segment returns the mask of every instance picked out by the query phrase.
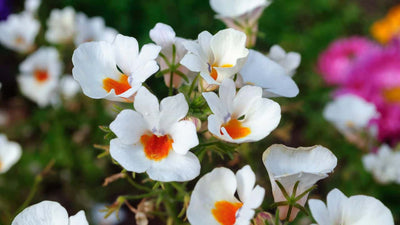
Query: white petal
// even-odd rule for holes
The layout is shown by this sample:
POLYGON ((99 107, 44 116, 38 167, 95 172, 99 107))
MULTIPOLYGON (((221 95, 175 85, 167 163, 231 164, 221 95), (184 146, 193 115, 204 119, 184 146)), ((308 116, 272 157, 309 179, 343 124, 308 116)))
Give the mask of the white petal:
POLYGON ((160 50, 161 52, 161 47, 153 44, 147 44, 142 47, 142 48, 138 56, 132 65, 130 69, 133 83, 138 82, 143 82, 146 80, 159 69, 159 67, 156 61, 157 56, 158 57, 160 50))
POLYGON ((168 157, 158 162, 153 162, 151 166, 147 171, 148 174, 151 179, 164 182, 168 182, 175 181, 179 182, 188 181, 193 179, 197 177, 200 173, 200 163, 197 157, 192 153, 188 152, 184 155, 179 154, 174 152, 175 151, 170 151, 168 157))
POLYGON ((142 173, 146 171, 151 165, 151 161, 146 158, 143 147, 140 143, 132 145, 128 145, 124 144, 117 138, 110 141, 110 151, 111 157, 117 161, 123 168, 129 171, 137 172, 138 173, 142 173))
POLYGON ((159 103, 157 97, 148 91, 147 88, 143 87, 139 89, 135 98, 134 105, 136 111, 142 114, 142 115, 146 120, 148 124, 151 129, 155 128, 158 124, 159 120, 159 103))
POLYGON ((161 23, 157 23, 154 28, 150 30, 150 39, 158 45, 164 48, 164 47, 172 45, 174 43, 175 37, 176 36, 174 31, 171 26, 161 23))
POLYGON ((69 225, 89 225, 85 215, 85 212, 81 210, 82 211, 80 211, 75 215, 70 217, 69 220, 69 225))
POLYGON ((308 202, 311 213, 316 222, 320 225, 330 225, 329 213, 325 204, 320 200, 310 199, 308 202))
POLYGON ((214 64, 215 62, 218 66, 222 66, 228 64, 232 65, 236 65, 238 59, 247 57, 249 51, 245 48, 246 36, 244 33, 230 28, 227 29, 223 30, 214 35, 210 46, 214 55, 215 59, 214 64))
POLYGON ((187 215, 189 222, 193 225, 219 225, 210 211, 215 207, 215 202, 224 200, 231 202, 237 202, 234 196, 236 189, 236 178, 233 172, 226 168, 216 168, 209 173, 200 178, 195 187, 192 193, 190 202, 187 211, 187 215))
POLYGON ((137 143, 140 139, 143 134, 148 130, 147 124, 141 114, 133 110, 125 109, 119 113, 115 120, 110 124, 110 128, 117 136, 119 140, 123 143, 128 145, 137 143))
POLYGON ((229 113, 230 111, 230 114, 233 110, 233 103, 236 93, 236 89, 234 81, 231 79, 224 79, 219 89, 219 97, 222 103, 222 106, 226 108, 229 113))
POLYGON ((184 118, 188 112, 189 108, 184 95, 181 93, 177 94, 177 95, 164 98, 161 102, 160 105, 160 129, 165 131, 169 130, 172 125, 177 122, 184 118))
POLYGON ((179 62, 191 71, 195 72, 199 72, 202 70, 204 63, 200 60, 198 56, 191 54, 187 54, 182 58, 183 59, 179 62))
POLYGON ((137 40, 135 38, 126 36, 119 34, 118 34, 115 39, 112 45, 115 50, 116 61, 118 66, 122 71, 125 75, 130 75, 132 65, 136 60, 138 56, 139 52, 139 48, 137 40))
POLYGON ((67 212, 59 203, 50 201, 43 201, 25 209, 20 213, 16 216, 12 222, 12 225, 39 225, 37 224, 44 225, 68 225, 68 216, 67 212))
POLYGON ((238 170, 236 174, 237 184, 237 190, 239 198, 242 202, 246 202, 249 198, 253 189, 255 184, 256 178, 254 173, 249 165, 245 165, 242 169, 238 170))
POLYGON ((343 216, 343 208, 346 203, 347 205, 347 202, 346 202, 348 198, 339 190, 338 189, 334 189, 330 191, 327 196, 327 207, 329 211, 329 218, 331 218, 331 220, 335 220, 335 218, 342 218, 343 216))
POLYGON ((181 121, 176 123, 175 123, 171 128, 169 132, 173 140, 173 142, 172 147, 175 152, 179 154, 186 154, 189 150, 190 149, 198 145, 199 141, 197 136, 196 129, 195 125, 192 122, 188 121, 181 121))
POLYGON ((246 114, 249 110, 253 110, 255 102, 260 100, 262 96, 262 91, 260 87, 252 86, 243 86, 238 92, 233 102, 232 101, 234 110, 233 113, 236 117, 240 117, 246 114))
POLYGON ((5 172, 9 170, 20 158, 22 154, 21 146, 17 143, 13 142, 7 140, 6 136, 2 135, 1 134, 0 147, 0 174, 5 172))
POLYGON ((284 68, 277 63, 271 60, 267 57, 256 51, 250 50, 249 56, 247 61, 240 72, 244 83, 251 84, 262 87, 266 91, 273 93, 279 96, 290 97, 294 97, 300 92, 296 84, 292 79, 286 72, 284 68))
MULTIPOLYGON (((206 100, 208 105, 212 111, 215 115, 223 120, 225 119, 225 117, 229 115, 229 111, 228 110, 224 105, 221 100, 214 92, 203 92, 202 94, 203 96, 206 100)), ((229 119, 228 117, 227 119, 229 119)))

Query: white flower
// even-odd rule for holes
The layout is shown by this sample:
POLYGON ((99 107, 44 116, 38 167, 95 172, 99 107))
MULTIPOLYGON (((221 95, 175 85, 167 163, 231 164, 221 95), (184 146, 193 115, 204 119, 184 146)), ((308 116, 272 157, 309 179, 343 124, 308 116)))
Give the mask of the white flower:
POLYGON ((203 95, 214 114, 210 115, 208 118, 208 129, 212 134, 218 138, 228 142, 238 143, 259 141, 268 135, 271 131, 275 129, 279 123, 281 116, 280 105, 270 99, 262 98, 262 88, 255 86, 243 86, 236 94, 236 89, 233 80, 229 79, 225 79, 222 83, 219 90, 219 97, 213 92, 204 92, 203 95))
POLYGON ((260 53, 254 50, 250 50, 248 59, 246 63, 241 70, 238 77, 236 83, 239 88, 247 84, 258 86, 262 88, 264 97, 274 97, 278 96, 291 97, 295 97, 299 92, 297 85, 287 73, 284 68, 277 63, 271 60, 267 57, 260 53))
POLYGON ((24 61, 20 65, 20 74, 17 78, 18 83, 21 91, 26 97, 32 100, 37 103, 40 107, 44 107, 54 102, 58 95, 56 94, 60 73, 61 75, 62 65, 59 58, 59 55, 56 49, 51 47, 42 47, 31 55, 24 61))
POLYGON ((25 4, 24 5, 25 11, 30 12, 28 13, 36 14, 39 7, 40 7, 41 1, 42 0, 25 0, 25 4))
POLYGON ((270 49, 270 51, 268 57, 272 60, 280 64, 286 71, 289 76, 293 76, 296 70, 299 66, 301 61, 301 56, 299 53, 295 52, 290 52, 286 53, 286 52, 281 46, 277 45, 273 45, 270 49))
POLYGON ((69 217, 67 212, 64 207, 62 207, 59 203, 51 201, 43 201, 41 202, 26 208, 14 218, 11 225, 72 225, 88 225, 84 211, 79 211, 76 215, 69 217))
POLYGON ((398 164, 400 161, 400 152, 394 151, 387 145, 382 145, 378 150, 376 154, 375 153, 371 153, 362 157, 362 159, 365 169, 373 174, 374 178, 379 182, 386 184, 386 183, 395 182, 400 185, 400 168, 398 164))
POLYGON ((183 43, 188 52, 181 61, 181 64, 185 66, 190 70, 194 72, 199 72, 203 79, 209 84, 219 84, 226 78, 233 77, 236 73, 240 71, 246 60, 249 52, 245 47, 246 35, 242 32, 231 29, 225 29, 212 36, 209 32, 205 31, 199 34, 197 41, 188 41, 183 43))
POLYGON ((76 13, 72 7, 66 7, 62 10, 58 9, 54 9, 51 11, 49 19, 47 21, 48 29, 45 34, 46 39, 51 43, 58 44, 63 44, 67 43, 72 42, 76 29, 75 17, 76 13))
POLYGON ((141 87, 143 82, 158 70, 159 68, 155 60, 162 48, 153 44, 148 44, 144 45, 139 54, 139 48, 138 43, 135 38, 125 36, 118 34, 113 43, 103 42, 90 42, 82 44, 75 50, 72 59, 74 65, 73 72, 74 79, 78 81, 82 88, 84 93, 89 97, 96 99, 103 98, 116 101, 131 101, 137 90, 141 87))
POLYGON ((78 13, 76 16, 76 34, 74 40, 76 46, 85 42, 94 41, 101 41, 112 42, 115 38, 118 33, 117 31, 111 28, 106 27, 104 19, 101 17, 97 17, 89 18, 83 13, 78 13))
POLYGON ((197 183, 192 193, 190 202, 187 211, 187 215, 189 222, 193 225, 218 225, 222 224, 249 225, 254 215, 254 209, 258 208, 263 202, 265 191, 261 186, 255 186, 256 177, 254 173, 248 165, 241 169, 235 174, 230 170, 226 168, 217 168, 202 177, 197 183), (236 190, 238 195, 239 201, 235 196, 236 190))
POLYGON ((67 99, 69 99, 73 98, 76 94, 80 92, 81 89, 80 88, 79 84, 76 80, 75 81, 71 75, 67 74, 62 77, 60 81, 60 91, 63 97, 67 99))
POLYGON ((146 88, 142 87, 138 92, 135 98, 134 105, 135 110, 122 110, 117 117, 110 125, 110 129, 116 134, 117 138, 112 140, 110 144, 110 154, 119 164, 127 170, 139 173, 147 172, 151 179, 165 182, 174 181, 185 181, 190 180, 199 175, 200 169, 200 164, 198 158, 188 150, 198 145, 198 140, 195 126, 191 121, 182 120, 186 115, 188 111, 188 105, 183 94, 181 93, 177 95, 163 99, 160 104, 155 96, 149 92, 146 88))
POLYGON ((40 23, 29 13, 24 12, 22 13, 9 15, 6 21, 0 21, 0 42, 5 46, 10 49, 14 50, 20 53, 26 53, 34 49, 34 45, 35 39, 39 31, 40 27, 40 23))
MULTIPOLYGON (((262 158, 270 179, 273 194, 275 202, 286 201, 286 199, 277 184, 276 181, 280 182, 285 189, 289 196, 291 196, 296 182, 299 182, 296 193, 296 196, 298 196, 314 185, 318 181, 328 176, 327 174, 331 172, 336 167, 337 159, 331 151, 321 146, 304 147, 294 148, 287 147, 283 145, 278 145, 276 144, 269 147, 263 154, 262 158)), ((279 206, 280 219, 282 220, 286 218, 288 213, 288 206, 279 206)), ((299 210, 297 208, 293 208, 290 217, 291 222, 296 216, 299 210)), ((308 194, 303 197, 296 202, 303 206, 307 200, 308 194)))
POLYGON ((323 115, 325 119, 329 121, 340 131, 345 134, 349 134, 351 133, 358 132, 366 128, 370 120, 378 116, 378 114, 374 104, 370 103, 359 97, 355 95, 348 94, 337 97, 333 102, 327 104, 324 110, 323 115))
MULTIPOLYGON (((178 64, 187 52, 183 44, 187 40, 183 38, 177 37, 172 27, 168 25, 161 23, 157 23, 154 28, 150 30, 150 36, 151 40, 155 42, 158 45, 162 47, 161 53, 167 58, 170 64, 174 60, 175 64, 178 64), (173 59, 173 45, 175 45, 176 52, 175 59, 173 59)), ((187 78, 193 78, 194 73, 190 72, 187 68, 181 65, 176 69, 189 77, 187 78)), ((173 76, 173 85, 176 89, 181 85, 182 81, 181 77, 175 73, 173 76)), ((160 55, 157 59, 160 66, 161 71, 169 69, 169 67, 163 58, 160 55)), ((168 71, 164 76, 165 85, 170 86, 170 74, 168 71)))
POLYGON ((356 195, 348 198, 338 189, 334 189, 327 195, 327 206, 320 200, 310 199, 308 202, 312 214, 318 225, 368 225, 373 224, 390 225, 394 225, 393 216, 389 209, 376 198, 363 195, 356 195))
POLYGON ((249 13, 249 14, 254 10, 260 7, 264 7, 268 6, 271 2, 268 0, 210 0, 210 4, 212 9, 216 12, 218 13, 217 17, 224 18, 224 17, 233 18, 239 17, 247 13, 249 13))
POLYGON ((21 146, 17 143, 16 142, 8 141, 6 136, 2 134, 0 134, 0 174, 3 173, 7 172, 20 158, 22 153, 21 146))

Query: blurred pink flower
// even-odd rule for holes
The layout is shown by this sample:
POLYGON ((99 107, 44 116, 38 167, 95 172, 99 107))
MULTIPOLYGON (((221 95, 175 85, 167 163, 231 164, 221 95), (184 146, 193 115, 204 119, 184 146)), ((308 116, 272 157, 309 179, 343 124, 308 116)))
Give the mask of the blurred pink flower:
POLYGON ((357 60, 347 74, 348 76, 342 87, 341 86, 335 95, 340 95, 346 93, 350 93, 358 95, 366 100, 375 104, 380 114, 380 118, 373 121, 372 124, 378 126, 378 136, 379 140, 388 142, 394 144, 398 141, 400 141, 400 109, 400 45, 394 41, 392 44, 375 52, 357 60))
POLYGON ((354 36, 349 38, 340 39, 332 43, 320 56, 318 62, 318 69, 321 74, 326 82, 331 85, 339 84, 343 84, 346 79, 348 75, 348 72, 352 67, 355 62, 366 55, 371 51, 379 49, 378 45, 371 41, 365 38, 361 37, 354 36))

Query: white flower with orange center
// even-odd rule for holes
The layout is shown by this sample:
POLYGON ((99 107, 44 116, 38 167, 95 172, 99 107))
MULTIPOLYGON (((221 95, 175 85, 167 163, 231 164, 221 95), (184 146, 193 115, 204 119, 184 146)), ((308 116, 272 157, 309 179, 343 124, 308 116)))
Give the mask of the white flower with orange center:
POLYGON ((76 215, 68 217, 67 210, 58 203, 53 201, 44 201, 28 207, 18 214, 14 219, 10 225, 40 225, 38 224, 45 225, 89 225, 85 215, 84 211, 79 211, 76 215))
POLYGON ((246 165, 235 174, 230 170, 226 168, 217 168, 202 177, 197 183, 192 193, 189 205, 187 211, 187 218, 192 225, 249 225, 251 220, 255 214, 254 209, 258 208, 263 202, 265 191, 262 187, 255 185, 256 177, 250 166, 246 165), (240 199, 235 198, 235 191, 240 199))
POLYGON ((275 102, 266 98, 262 98, 262 88, 255 86, 243 86, 236 94, 236 89, 233 80, 229 79, 225 79, 222 83, 219 89, 219 97, 213 92, 204 92, 203 95, 214 114, 210 115, 208 118, 208 129, 212 134, 218 138, 228 142, 238 143, 259 141, 268 135, 271 131, 275 129, 279 123, 281 116, 280 106, 275 102))
POLYGON ((48 28, 45 34, 46 40, 51 43, 58 44, 64 44, 72 42, 76 31, 76 14, 75 10, 71 7, 66 7, 63 9, 53 9, 50 14, 50 16, 47 21, 48 28))
POLYGON ((203 79, 209 84, 214 84, 219 85, 224 79, 233 77, 242 67, 246 61, 249 52, 245 45, 246 39, 246 35, 242 32, 231 29, 225 29, 212 36, 209 32, 205 31, 199 34, 197 41, 188 41, 183 43, 188 52, 181 61, 181 64, 185 66, 190 70, 194 72, 199 72, 203 79))
POLYGON ((279 96, 288 97, 295 97, 300 92, 296 84, 286 71, 284 67, 270 59, 266 56, 261 53, 254 50, 250 50, 248 59, 247 61, 239 73, 239 75, 236 81, 236 85, 239 87, 246 85, 253 85, 261 87, 263 90, 263 97, 275 97, 279 96))
POLYGON ((95 99, 101 99, 103 98, 116 101, 132 101, 135 93, 142 85, 142 83, 159 69, 156 59, 161 49, 159 46, 152 44, 147 44, 143 46, 140 52, 138 43, 136 39, 132 37, 125 36, 118 34, 113 43, 101 41, 85 43, 80 45, 74 52, 72 59, 74 65, 73 72, 74 79, 78 81, 82 88, 85 95, 95 99))
POLYGON ((394 220, 391 211, 379 200, 373 197, 362 195, 358 195, 347 197, 339 189, 334 189, 328 193, 327 200, 327 204, 326 204, 320 200, 312 199, 308 201, 311 213, 318 225, 373 225, 377 224, 388 225, 394 225, 394 220))
POLYGON ((31 14, 26 12, 23 12, 19 14, 13 14, 8 16, 7 20, 0 22, 0 42, 5 46, 10 49, 14 50, 20 53, 26 53, 31 51, 34 49, 34 45, 35 39, 38 33, 40 28, 40 24, 31 14))
MULTIPOLYGON (((318 181, 327 177, 329 173, 333 171, 337 164, 337 159, 329 149, 319 146, 293 148, 282 145, 276 144, 269 147, 263 154, 262 159, 267 170, 271 184, 275 203, 276 202, 286 202, 285 191, 289 196, 300 197, 296 202, 301 206, 304 206, 308 196, 310 188, 318 181), (280 188, 277 182, 281 184, 284 190, 280 188)), ((293 222, 299 210, 297 207, 290 210, 288 205, 283 205, 278 207, 279 211, 279 216, 282 221, 286 218, 293 222)))
POLYGON ((21 91, 26 97, 37 103, 40 107, 44 107, 50 104, 55 103, 54 101, 58 98, 57 90, 59 78, 62 69, 62 65, 59 56, 58 52, 55 48, 49 47, 42 47, 27 58, 20 66, 20 74, 17 78, 18 83, 21 91))
POLYGON ((93 41, 106 41, 112 43, 118 33, 118 32, 112 28, 106 27, 104 19, 101 17, 97 17, 89 18, 83 13, 78 13, 76 16, 76 34, 74 38, 74 42, 76 46, 78 46, 83 43, 93 41))
MULTIPOLYGON (((187 52, 187 51, 183 45, 183 43, 188 40, 176 36, 175 32, 172 27, 166 24, 161 23, 157 23, 154 28, 150 30, 150 39, 158 45, 162 47, 161 53, 166 57, 170 64, 174 61, 174 66, 178 65, 181 60, 187 52), (173 57, 173 46, 175 46, 175 60, 173 57)), ((185 75, 192 80, 195 75, 193 72, 189 71, 185 66, 179 65, 179 67, 175 69, 185 75)), ((163 58, 164 57, 158 56, 157 60, 160 66, 160 70, 164 71, 171 68, 167 63, 163 58)), ((181 85, 183 81, 181 77, 177 73, 173 73, 173 85, 176 89, 181 85)), ((166 72, 164 75, 165 84, 169 87, 170 83, 170 72, 166 72)))
POLYGON ((122 110, 117 117, 110 125, 110 129, 116 134, 117 138, 112 140, 110 144, 110 154, 122 167, 129 171, 140 173, 146 172, 151 179, 165 182, 174 181, 185 181, 190 180, 199 175, 200 169, 200 165, 199 161, 195 155, 188 150, 198 145, 198 141, 195 124, 186 120, 182 120, 186 115, 188 111, 188 105, 183 94, 181 94, 165 98, 159 103, 157 98, 142 86, 139 90, 135 98, 134 105, 135 110, 122 110))
POLYGON ((0 174, 3 173, 7 172, 20 158, 22 153, 21 147, 18 143, 14 142, 8 140, 6 136, 2 134, 0 134, 0 174))

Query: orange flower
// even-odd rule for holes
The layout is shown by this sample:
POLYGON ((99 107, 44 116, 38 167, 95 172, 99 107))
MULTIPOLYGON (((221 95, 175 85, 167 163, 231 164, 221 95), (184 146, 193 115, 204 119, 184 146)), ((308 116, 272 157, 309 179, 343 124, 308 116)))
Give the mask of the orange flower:
POLYGON ((390 10, 386 16, 386 17, 377 21, 372 25, 371 30, 372 36, 378 41, 384 44, 387 43, 395 37, 400 37, 400 5, 398 5, 390 9, 390 10))

